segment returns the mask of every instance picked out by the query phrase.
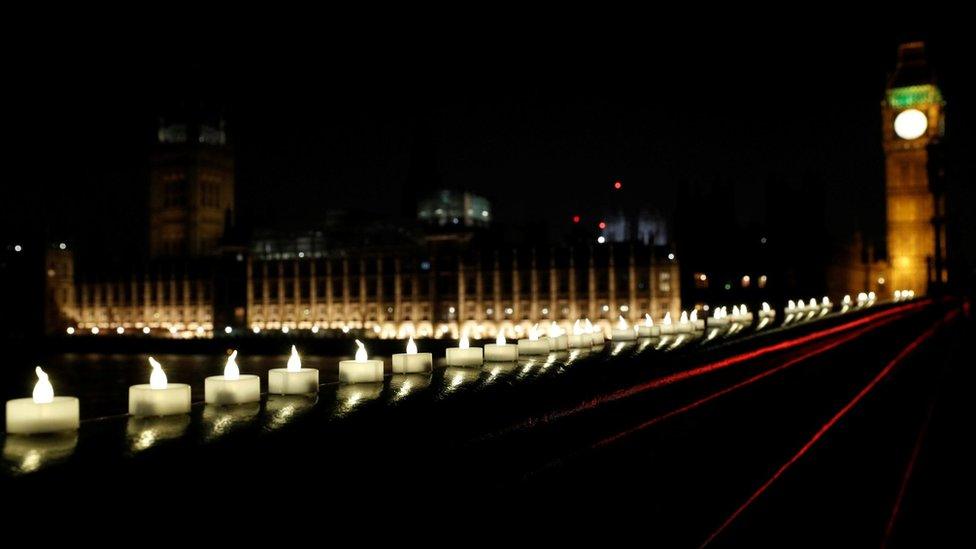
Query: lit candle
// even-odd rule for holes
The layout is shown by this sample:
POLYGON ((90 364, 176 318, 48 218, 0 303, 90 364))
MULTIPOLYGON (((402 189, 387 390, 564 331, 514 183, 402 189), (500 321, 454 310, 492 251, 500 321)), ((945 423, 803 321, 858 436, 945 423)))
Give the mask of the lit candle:
POLYGON ((868 299, 868 294, 864 292, 860 292, 857 296, 857 307, 863 307, 867 305, 868 299))
POLYGON ((662 321, 662 325, 660 327, 660 335, 671 335, 675 333, 675 328, 673 324, 671 319, 670 312, 666 312, 666 313, 662 321))
POLYGON ((611 338, 614 341, 632 341, 636 340, 636 334, 623 317, 619 314, 617 325, 612 329, 611 338))
POLYGON ((574 348, 589 348, 592 343, 590 336, 582 325, 579 319, 577 319, 574 324, 573 328, 573 332, 568 338, 568 346, 574 348))
POLYGON ((712 315, 708 320, 708 324, 707 328, 709 340, 715 337, 720 333, 724 332, 728 327, 730 320, 726 313, 727 309, 724 307, 716 307, 712 315))
POLYGON ((762 308, 760 312, 760 318, 769 318, 771 319, 776 317, 776 311, 771 308, 768 302, 762 302, 762 308))
POLYGON ((554 351, 568 350, 568 337, 563 331, 555 322, 551 322, 549 328, 549 333, 550 349, 554 351))
POLYGON ((689 319, 687 311, 682 311, 679 321, 675 329, 675 333, 690 333, 693 331, 693 327, 689 319))
POLYGON ((833 304, 829 298, 829 297, 825 296, 822 298, 821 305, 820 316, 824 316, 832 311, 833 307, 833 304))
POLYGON ((643 322, 638 328, 639 335, 642 337, 656 337, 660 336, 660 327, 654 325, 652 318, 649 314, 645 314, 643 322))
POLYGON ((484 357, 487 362, 513 362, 517 361, 519 354, 519 347, 515 344, 507 344, 503 332, 499 330, 495 344, 487 344, 484 348, 484 357))
POLYGON ((845 295, 842 300, 842 304, 841 313, 845 313, 850 310, 853 304, 852 300, 850 295, 845 295))
POLYGON ((284 395, 299 395, 319 392, 319 370, 311 368, 302 368, 301 359, 294 344, 291 348, 291 354, 284 369, 280 368, 270 369, 268 373, 268 380, 269 394, 284 395))
POLYGON ((695 331, 703 331, 705 327, 705 319, 699 319, 698 316, 697 309, 693 309, 690 314, 689 319, 695 331))
POLYGON ((419 353, 416 345, 411 335, 406 347, 406 353, 397 353, 392 356, 392 363, 393 373, 401 374, 429 372, 432 368, 432 353, 419 353))
POLYGON ((129 391, 129 414, 135 416, 163 416, 189 413, 191 405, 191 389, 189 385, 180 383, 169 383, 160 363, 150 356, 148 360, 152 368, 149 384, 142 384, 130 386, 129 391))
POLYGON ((586 327, 590 336, 592 346, 597 346, 605 344, 605 335, 602 328, 593 325, 587 317, 585 320, 586 327))
POLYGON ((484 353, 482 348, 471 348, 468 337, 466 333, 462 333, 459 342, 458 347, 446 349, 446 361, 448 366, 481 366, 484 361, 484 353))
POLYGON ((538 326, 537 324, 528 329, 528 338, 518 340, 518 355, 547 355, 550 351, 550 346, 548 340, 540 340, 538 326))
POLYGON ((383 363, 382 360, 369 360, 363 343, 359 339, 355 340, 358 347, 354 360, 339 361, 339 381, 343 383, 363 383, 382 382, 384 373, 383 363))
POLYGON ((6 431, 10 434, 31 434, 50 433, 79 429, 79 400, 74 397, 55 397, 52 385, 47 374, 38 366, 35 370, 38 379, 33 390, 32 398, 24 398, 9 400, 6 404, 6 431))
POLYGON ((256 375, 241 375, 236 360, 237 353, 235 349, 226 361, 223 375, 205 377, 205 403, 215 405, 231 405, 256 402, 260 402, 260 378, 256 375))
POLYGON ((747 306, 744 304, 740 304, 740 312, 742 319, 743 324, 747 325, 751 325, 754 319, 754 316, 752 312, 748 310, 747 306))

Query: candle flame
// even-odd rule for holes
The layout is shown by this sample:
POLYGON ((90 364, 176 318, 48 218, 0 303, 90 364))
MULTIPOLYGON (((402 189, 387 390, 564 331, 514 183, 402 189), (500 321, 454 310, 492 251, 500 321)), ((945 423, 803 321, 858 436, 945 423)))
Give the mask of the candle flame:
POLYGON ((500 329, 496 338, 496 344, 499 345, 504 345, 507 343, 506 342, 503 330, 502 332, 500 329))
POLYGON ((698 318, 697 309, 693 309, 691 312, 690 317, 690 321, 695 322, 699 319, 698 318))
POLYGON ((291 350, 291 354, 287 362, 286 368, 288 372, 289 371, 296 372, 302 369, 300 357, 298 353, 295 345, 292 345, 291 350))
POLYGON ((666 312, 665 316, 663 320, 663 324, 666 325, 670 326, 672 324, 672 320, 670 314, 670 312, 666 312))
POLYGON ((238 380, 240 377, 240 371, 236 362, 236 358, 238 353, 235 349, 228 358, 225 365, 224 372, 224 378, 227 380, 238 380))
POLYGON ((147 359, 152 367, 152 371, 150 377, 150 383, 151 389, 166 389, 168 384, 167 376, 163 370, 161 364, 151 356, 147 359))
POLYGON ((687 311, 682 311, 679 321, 681 324, 688 323, 688 316, 687 311))
POLYGON ((591 321, 587 318, 584 319, 585 325, 585 333, 590 334, 594 332, 594 329, 591 321))
POLYGON ((549 333, 549 337, 555 338, 562 335, 562 331, 558 325, 554 322, 550 322, 548 333, 549 333))
POLYGON ((355 342, 357 344, 358 348, 355 355, 355 362, 365 362, 368 358, 366 350, 363 343, 360 340, 356 339, 355 342))
POLYGON ((406 348, 406 354, 417 354, 418 350, 416 344, 411 336, 408 341, 406 348))
POLYGON ((732 314, 735 316, 739 316, 741 313, 739 307, 734 305, 732 314))
POLYGON ((787 310, 792 310, 796 308, 796 304, 793 300, 789 300, 787 306, 787 310))
POLYGON ((770 306, 768 302, 763 302, 762 305, 762 311, 765 313, 767 313, 771 311, 771 310, 770 306))
POLYGON ((470 343, 466 332, 462 333, 460 338, 458 347, 461 349, 467 349, 470 347, 470 343))
POLYGON ((740 305, 740 313, 744 315, 748 313, 748 310, 745 304, 741 304, 743 305, 740 305))
POLYGON ((626 330, 628 328, 628 324, 624 318, 623 319, 622 315, 618 315, 618 329, 622 330, 626 330))
POLYGON ((573 329, 573 334, 577 336, 583 335, 585 333, 585 329, 581 324, 579 319, 577 319, 574 324, 573 329))
POLYGON ((48 374, 43 371, 39 365, 35 369, 38 380, 34 387, 32 395, 33 401, 38 404, 49 403, 53 402, 54 396, 53 387, 50 382, 48 374))
POLYGON ((652 327, 653 325, 653 321, 651 315, 646 313, 645 316, 644 321, 644 325, 647 327, 652 327))
POLYGON ((535 324, 529 329, 528 334, 528 339, 531 341, 536 341, 539 339, 538 324, 535 324))

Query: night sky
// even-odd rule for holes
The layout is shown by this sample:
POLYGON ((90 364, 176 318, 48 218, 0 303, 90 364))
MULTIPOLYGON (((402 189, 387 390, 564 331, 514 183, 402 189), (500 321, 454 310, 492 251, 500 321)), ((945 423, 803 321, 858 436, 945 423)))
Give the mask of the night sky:
POLYGON ((876 238, 883 237, 883 175, 879 103, 900 40, 925 37, 948 103, 949 136, 957 152, 950 174, 959 191, 949 208, 973 203, 973 161, 976 92, 966 79, 971 68, 961 35, 901 30, 818 34, 688 33, 666 36, 650 28, 643 33, 599 33, 577 43, 558 38, 497 35, 475 43, 428 40, 422 49, 394 40, 359 52, 354 42, 335 40, 241 50, 204 47, 142 53, 121 46, 96 53, 71 48, 13 61, 12 159, 0 208, 0 235, 6 239, 42 234, 118 254, 141 253, 146 232, 147 159, 157 113, 180 97, 197 97, 224 104, 236 153, 238 220, 251 226, 296 229, 318 227, 328 208, 350 208, 387 216, 398 212, 415 134, 426 128, 435 146, 439 183, 483 193, 492 200, 499 222, 517 224, 537 217, 559 231, 575 212, 586 216, 615 179, 621 180, 632 199, 671 215, 679 186, 732 182, 737 192, 728 214, 740 225, 761 222, 766 212, 761 189, 772 181, 819 180, 824 186, 829 234, 841 237, 860 225, 876 238))

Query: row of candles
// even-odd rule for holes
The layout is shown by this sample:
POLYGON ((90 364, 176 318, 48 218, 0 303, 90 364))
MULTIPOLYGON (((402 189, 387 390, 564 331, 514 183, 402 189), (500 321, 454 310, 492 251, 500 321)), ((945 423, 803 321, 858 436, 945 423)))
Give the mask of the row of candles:
MULTIPOLYGON (((445 358, 447 366, 482 366, 485 362, 494 363, 516 362, 520 356, 546 355, 551 352, 602 346, 607 341, 603 330, 593 325, 588 318, 575 321, 571 333, 566 333, 553 322, 545 333, 537 324, 528 330, 528 337, 509 344, 500 332, 495 343, 473 348, 466 334, 462 334, 457 347, 446 348, 445 358)), ((76 397, 55 396, 48 374, 39 365, 35 370, 38 379, 31 397, 10 400, 6 404, 6 431, 11 434, 36 434, 75 430, 79 427, 79 401, 76 397)), ((161 364, 149 356, 151 371, 149 383, 129 387, 128 413, 137 417, 188 414, 191 407, 191 387, 187 384, 169 382, 161 364)), ((236 405, 261 401, 260 376, 241 373, 236 361, 236 349, 226 359, 223 375, 204 378, 205 403, 215 405, 236 405)), ((649 314, 640 323, 632 326, 621 316, 611 330, 610 339, 615 342, 630 342, 642 338, 697 335, 706 332, 706 321, 698 317, 697 310, 683 312, 675 323, 668 312, 660 324, 655 324, 649 314)), ((279 395, 298 395, 317 393, 319 386, 319 370, 303 367, 296 347, 292 346, 286 367, 268 370, 268 393, 279 395)), ((339 382, 344 383, 373 383, 384 381, 384 364, 382 360, 369 358, 363 343, 357 339, 355 359, 339 361, 339 382)), ((733 306, 731 314, 726 307, 716 307, 708 321, 708 340, 724 330, 732 333, 752 323, 754 316, 745 305, 733 306)), ((433 354, 419 352, 412 336, 406 345, 406 352, 392 355, 393 373, 406 374, 431 372, 433 365, 433 354)), ((787 322, 825 314, 833 307, 831 301, 825 296, 819 305, 813 298, 809 303, 790 301, 786 309, 787 322)), ((776 313, 766 302, 759 311, 760 329, 773 320, 776 313)), ((860 308, 874 303, 874 295, 861 293, 856 300, 860 308)), ((896 294, 897 301, 914 298, 914 292, 907 291, 896 294)), ((842 312, 853 306, 850 296, 844 296, 842 312)))

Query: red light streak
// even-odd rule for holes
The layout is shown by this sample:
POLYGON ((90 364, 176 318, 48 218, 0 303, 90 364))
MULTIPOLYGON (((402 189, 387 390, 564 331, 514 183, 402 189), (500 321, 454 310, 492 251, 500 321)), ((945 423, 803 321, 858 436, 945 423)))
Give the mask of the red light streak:
POLYGON ((887 523, 881 545, 882 549, 886 547, 893 531, 899 514, 902 502, 913 473, 916 462, 926 436, 932 418, 935 405, 935 399, 929 406, 923 424, 918 433, 914 447, 906 467, 892 510, 891 514, 887 523))
POLYGON ((941 326, 950 321, 957 315, 958 311, 952 310, 946 316, 928 329, 899 352, 881 371, 832 417, 786 462, 766 481, 741 505, 702 543, 701 547, 707 546, 733 522, 791 466, 806 454, 815 443, 821 438, 841 419, 869 393, 882 380, 890 374, 893 368, 918 348, 923 342, 932 337, 941 326))
POLYGON ((821 344, 817 347, 780 365, 715 392, 705 397, 644 422, 634 427, 606 438, 592 445, 591 449, 598 449, 661 422, 699 407, 720 397, 747 386, 811 358, 824 353, 859 337, 865 333, 881 327, 895 321, 904 315, 898 315, 884 320, 876 325, 863 328, 832 342, 821 344))
POLYGON ((895 307, 866 316, 854 321, 776 344, 738 355, 710 364, 656 379, 586 401, 576 406, 528 419, 520 423, 478 437, 479 440, 489 439, 512 432, 529 429, 538 425, 544 424, 590 410, 602 404, 611 402, 650 390, 688 379, 740 363, 747 360, 821 339, 842 331, 858 327, 873 321, 919 309, 929 305, 931 301, 926 299, 918 302, 895 307))

